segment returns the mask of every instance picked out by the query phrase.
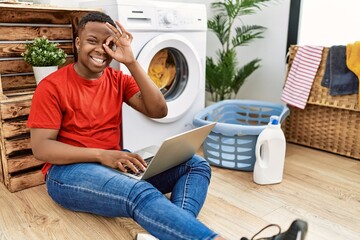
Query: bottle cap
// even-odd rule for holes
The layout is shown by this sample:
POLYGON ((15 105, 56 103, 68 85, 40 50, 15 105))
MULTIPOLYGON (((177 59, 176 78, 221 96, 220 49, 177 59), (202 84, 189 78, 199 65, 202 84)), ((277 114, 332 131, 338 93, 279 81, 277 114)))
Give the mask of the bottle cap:
POLYGON ((270 119, 270 124, 273 125, 278 125, 279 123, 279 117, 277 116, 271 116, 270 119))

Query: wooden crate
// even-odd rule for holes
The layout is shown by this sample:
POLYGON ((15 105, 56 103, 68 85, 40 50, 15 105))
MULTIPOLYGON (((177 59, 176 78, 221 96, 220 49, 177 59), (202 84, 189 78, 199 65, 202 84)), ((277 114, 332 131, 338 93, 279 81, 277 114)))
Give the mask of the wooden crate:
POLYGON ((43 163, 35 159, 31 152, 29 128, 25 127, 31 104, 32 95, 37 86, 31 66, 24 62, 21 53, 25 51, 25 44, 37 37, 45 36, 51 41, 59 43, 59 45, 68 55, 67 61, 64 65, 74 62, 77 58, 74 43, 74 38, 76 35, 78 20, 90 10, 83 9, 71 9, 18 4, 0 4, 0 119, 0 148, 1 152, 0 179, 12 193, 16 191, 41 184, 45 181, 44 180, 41 170, 43 163))
POLYGON ((24 62, 21 53, 25 51, 25 44, 32 41, 34 38, 45 36, 51 41, 59 43, 59 45, 68 55, 65 65, 72 62, 77 58, 74 43, 74 36, 76 36, 77 25, 80 18, 90 10, 83 10, 39 7, 24 5, 14 5, 0 4, 0 58, 1 90, 1 95, 10 96, 15 96, 27 94, 32 94, 36 87, 36 83, 33 72, 32 67, 28 64, 24 62))
POLYGON ((41 172, 41 168, 44 163, 34 158, 32 154, 30 143, 30 133, 26 125, 27 118, 30 110, 32 95, 27 95, 25 96, 17 97, 10 99, 0 100, 0 118, 1 124, 0 135, 0 144, 2 164, 3 178, 6 187, 12 192, 41 184, 44 182, 44 178, 41 172))

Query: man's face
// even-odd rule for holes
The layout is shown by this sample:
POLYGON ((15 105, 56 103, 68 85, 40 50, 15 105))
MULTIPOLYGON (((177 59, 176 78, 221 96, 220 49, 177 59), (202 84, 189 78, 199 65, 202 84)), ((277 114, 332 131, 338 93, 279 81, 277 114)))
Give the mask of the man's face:
POLYGON ((106 40, 112 33, 110 29, 108 29, 105 23, 97 22, 88 22, 80 33, 76 40, 76 47, 78 51, 78 65, 80 72, 79 74, 86 78, 96 78, 100 77, 103 71, 110 63, 113 59, 104 51, 103 45, 106 41, 106 40))

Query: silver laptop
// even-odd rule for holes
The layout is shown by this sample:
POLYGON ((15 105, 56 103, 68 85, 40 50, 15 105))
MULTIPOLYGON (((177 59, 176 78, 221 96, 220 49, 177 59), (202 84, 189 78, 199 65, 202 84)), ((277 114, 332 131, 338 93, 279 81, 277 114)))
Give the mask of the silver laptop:
POLYGON ((208 135, 217 123, 214 122, 207 125, 193 129, 166 139, 160 146, 150 146, 135 152, 141 156, 147 163, 148 166, 144 172, 140 170, 139 173, 135 173, 128 168, 128 172, 123 173, 134 178, 139 179, 146 179, 158 174, 169 169, 178 165, 186 161, 193 156, 200 147, 208 135))

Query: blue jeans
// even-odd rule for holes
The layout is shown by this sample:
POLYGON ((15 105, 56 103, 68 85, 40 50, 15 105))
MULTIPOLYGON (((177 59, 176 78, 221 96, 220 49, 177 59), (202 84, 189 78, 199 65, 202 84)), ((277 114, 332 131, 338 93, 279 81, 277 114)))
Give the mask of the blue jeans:
POLYGON ((210 165, 200 156, 194 155, 191 159, 180 165, 155 176, 145 181, 138 181, 115 170, 96 163, 82 163, 67 165, 54 165, 49 169, 46 179, 48 192, 52 199, 60 205, 71 210, 91 213, 109 217, 129 217, 133 219, 151 234, 160 239, 193 239, 212 239, 218 235, 196 219, 205 200, 211 175, 210 165), (163 194, 171 192, 170 200, 163 194))

